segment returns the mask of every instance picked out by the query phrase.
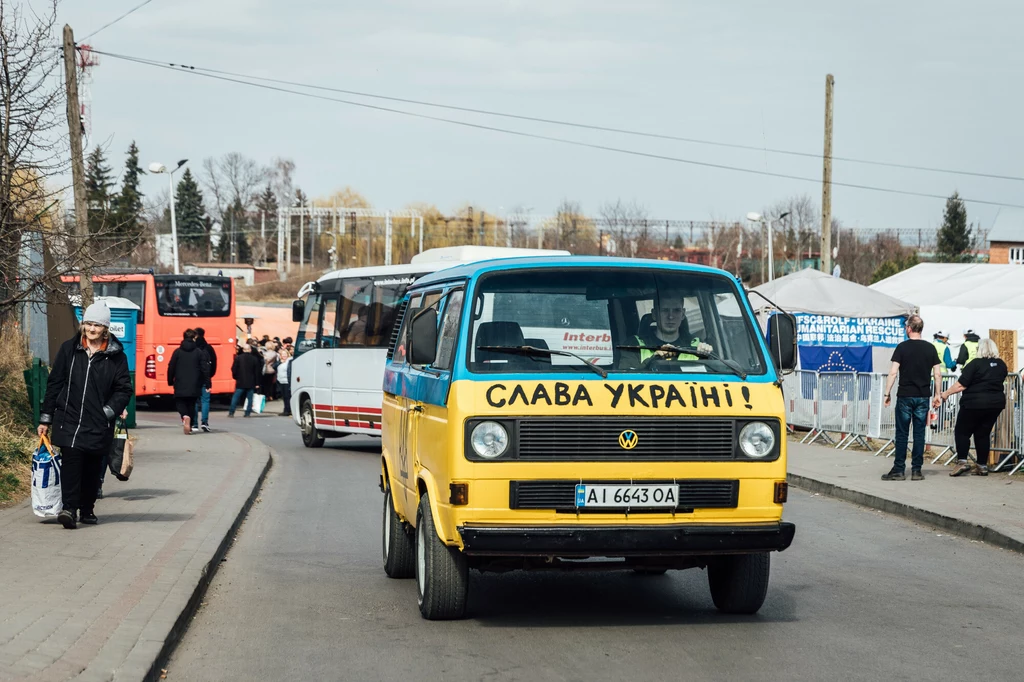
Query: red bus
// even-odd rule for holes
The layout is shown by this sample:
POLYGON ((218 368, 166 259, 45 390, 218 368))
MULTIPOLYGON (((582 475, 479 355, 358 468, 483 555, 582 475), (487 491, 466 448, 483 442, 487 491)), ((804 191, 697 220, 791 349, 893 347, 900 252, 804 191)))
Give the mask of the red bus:
MULTIPOLYGON (((172 398, 173 390, 167 383, 167 366, 171 355, 181 342, 183 333, 187 328, 202 327, 205 331, 205 338, 217 353, 218 367, 212 382, 211 394, 231 394, 234 389, 231 368, 236 346, 235 293, 234 282, 230 277, 197 275, 156 275, 148 273, 93 275, 94 296, 116 296, 126 298, 139 306, 137 325, 136 396, 154 401, 172 398)), ((75 277, 66 279, 71 283, 72 293, 77 294, 79 279, 75 277)))

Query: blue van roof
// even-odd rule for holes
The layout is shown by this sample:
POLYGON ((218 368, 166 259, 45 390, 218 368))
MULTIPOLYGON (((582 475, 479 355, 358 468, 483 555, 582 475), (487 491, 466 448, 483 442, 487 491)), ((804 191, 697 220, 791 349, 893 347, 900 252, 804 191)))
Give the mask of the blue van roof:
POLYGON ((717 268, 674 261, 594 256, 536 256, 498 259, 474 262, 447 268, 424 276, 411 285, 409 289, 417 289, 441 282, 463 279, 471 279, 485 273, 502 270, 544 267, 575 267, 650 268, 680 270, 691 272, 721 275, 734 279, 733 274, 717 268))

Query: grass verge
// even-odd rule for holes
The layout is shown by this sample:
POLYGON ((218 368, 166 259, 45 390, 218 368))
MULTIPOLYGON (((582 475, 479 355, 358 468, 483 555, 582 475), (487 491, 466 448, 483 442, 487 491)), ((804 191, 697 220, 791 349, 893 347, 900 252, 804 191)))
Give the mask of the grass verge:
POLYGON ((0 508, 11 506, 19 502, 29 494, 31 477, 31 453, 34 445, 32 415, 22 372, 29 364, 29 354, 21 336, 16 330, 0 330, 0 508))

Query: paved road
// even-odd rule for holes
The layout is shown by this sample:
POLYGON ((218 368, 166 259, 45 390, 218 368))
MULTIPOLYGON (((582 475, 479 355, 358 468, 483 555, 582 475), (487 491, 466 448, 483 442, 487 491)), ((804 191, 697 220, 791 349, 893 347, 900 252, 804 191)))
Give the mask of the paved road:
POLYGON ((783 679, 788 680, 1021 679, 1020 634, 1024 629, 1024 603, 1018 581, 1024 561, 1020 555, 948 535, 842 502, 793 491, 786 516, 798 526, 793 548, 775 556, 768 600, 757 617, 725 617, 714 611, 703 572, 690 570, 653 578, 624 574, 539 573, 472 574, 469 620, 431 623, 419 618, 413 581, 388 580, 380 566, 380 494, 377 488, 378 442, 354 437, 332 441, 322 450, 305 450, 288 419, 264 417, 231 423, 276 448, 277 458, 264 490, 215 579, 206 600, 169 664, 169 680, 338 679, 363 680, 712 680, 783 679))

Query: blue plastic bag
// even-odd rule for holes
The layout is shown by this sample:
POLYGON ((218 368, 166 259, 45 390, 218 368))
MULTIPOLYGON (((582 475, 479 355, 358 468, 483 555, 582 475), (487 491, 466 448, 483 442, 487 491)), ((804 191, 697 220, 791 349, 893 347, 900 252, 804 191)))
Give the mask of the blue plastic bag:
POLYGON ((61 455, 52 446, 47 436, 42 436, 38 446, 32 457, 32 485, 31 494, 33 511, 38 517, 49 518, 56 517, 62 510, 61 469, 61 455))

